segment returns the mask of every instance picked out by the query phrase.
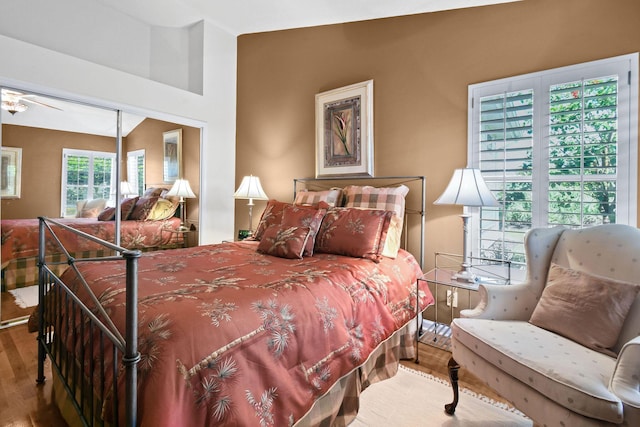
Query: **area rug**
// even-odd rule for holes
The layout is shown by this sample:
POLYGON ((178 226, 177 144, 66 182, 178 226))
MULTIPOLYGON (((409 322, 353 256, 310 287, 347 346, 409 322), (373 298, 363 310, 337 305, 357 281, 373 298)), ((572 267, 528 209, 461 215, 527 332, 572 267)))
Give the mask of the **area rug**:
POLYGON ((21 308, 26 308, 36 306, 38 303, 38 285, 32 286, 10 290, 8 291, 15 297, 15 303, 21 308))
POLYGON ((401 365, 396 375, 392 378, 375 384, 369 387, 362 393, 359 415, 348 427, 419 427, 442 426, 450 427, 461 426, 488 426, 530 427, 534 424, 520 412, 506 405, 477 394, 466 389, 460 389, 459 403, 454 416, 447 415, 444 411, 444 405, 452 400, 452 392, 448 382, 430 375, 407 368, 401 365))

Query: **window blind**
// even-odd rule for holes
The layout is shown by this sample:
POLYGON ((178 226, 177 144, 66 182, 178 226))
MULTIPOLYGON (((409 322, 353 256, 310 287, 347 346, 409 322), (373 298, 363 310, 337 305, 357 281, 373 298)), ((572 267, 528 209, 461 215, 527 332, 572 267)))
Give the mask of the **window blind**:
POLYGON ((469 87, 469 166, 480 169, 489 187, 502 205, 497 208, 467 208, 474 224, 471 235, 472 253, 485 258, 508 260, 524 266, 524 235, 530 228, 555 226, 582 227, 607 223, 622 223, 636 226, 637 215, 638 53, 474 85, 469 87))

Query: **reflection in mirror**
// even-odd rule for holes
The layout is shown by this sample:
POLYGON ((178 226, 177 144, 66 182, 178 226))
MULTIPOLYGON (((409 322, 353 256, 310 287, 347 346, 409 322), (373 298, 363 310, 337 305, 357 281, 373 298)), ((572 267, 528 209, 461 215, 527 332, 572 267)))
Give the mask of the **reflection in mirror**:
MULTIPOLYGON (((116 162, 117 111, 111 110, 13 89, 3 88, 0 114, 2 155, 2 195, 0 224, 2 228, 2 286, 0 294, 0 326, 13 324, 18 320, 24 321, 32 311, 37 299, 37 217, 42 216, 97 224, 98 216, 109 207, 115 208, 123 199, 142 196, 149 187, 171 188, 172 182, 163 182, 163 158, 162 133, 181 128, 184 137, 182 158, 185 163, 185 178, 189 179, 196 195, 199 194, 199 172, 200 130, 124 112, 121 113, 122 151, 120 164, 116 162), (21 153, 20 164, 16 162, 16 151, 21 153), (33 234, 36 244, 27 242, 33 234), (18 182, 20 190, 19 194, 14 194, 18 182)), ((190 199, 186 211, 190 224, 197 228, 198 200, 190 199)), ((115 234, 112 230, 110 235, 98 236, 114 243, 115 234)), ((125 241, 124 231, 119 235, 125 241)), ((116 222, 112 216, 113 230, 116 222)))

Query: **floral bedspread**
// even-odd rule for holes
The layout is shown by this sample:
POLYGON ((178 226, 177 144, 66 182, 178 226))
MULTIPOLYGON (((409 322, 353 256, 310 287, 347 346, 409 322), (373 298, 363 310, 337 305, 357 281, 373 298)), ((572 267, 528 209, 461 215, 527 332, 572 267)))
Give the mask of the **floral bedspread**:
MULTIPOLYGON (((13 219, 1 221, 1 245, 2 267, 6 266, 8 262, 14 259, 34 257, 38 256, 39 219, 13 219)), ((121 246, 132 249, 139 249, 152 248, 173 243, 180 238, 180 234, 169 232, 178 228, 180 224, 180 219, 175 217, 166 220, 154 221, 121 221, 121 246)), ((114 242, 115 228, 115 221, 99 221, 95 218, 71 218, 56 220, 76 229, 110 242, 114 242)), ((79 239, 76 235, 57 228, 56 232, 67 249, 71 252, 75 253, 100 249, 101 246, 86 239, 79 239)), ((48 251, 59 251, 48 238, 48 251)))
MULTIPOLYGON (((141 356, 138 378, 138 424, 144 426, 291 426, 306 413, 317 399, 341 377, 363 362, 376 346, 415 316, 416 280, 421 271, 413 256, 401 250, 396 260, 385 258, 379 264, 368 260, 321 253, 301 260, 284 259, 257 253, 255 243, 238 242, 143 254, 139 262, 139 349, 141 356)), ((99 263, 78 265, 101 302, 124 336, 125 299, 124 284, 124 263, 99 263)), ((84 292, 68 270, 62 279, 84 299, 84 292)), ((426 286, 419 291, 420 306, 425 307, 434 301, 426 286)), ((123 377, 119 377, 121 404, 124 396, 123 377)))

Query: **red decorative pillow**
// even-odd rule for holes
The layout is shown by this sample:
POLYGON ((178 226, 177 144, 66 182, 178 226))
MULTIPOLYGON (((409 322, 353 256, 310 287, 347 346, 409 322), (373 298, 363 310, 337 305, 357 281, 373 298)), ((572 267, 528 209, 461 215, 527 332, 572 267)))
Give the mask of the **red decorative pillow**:
POLYGON ((140 197, 135 204, 133 209, 128 219, 131 220, 146 220, 160 197, 140 197))
POLYGON ((160 197, 163 191, 166 191, 166 189, 160 187, 156 188, 155 187, 151 187, 147 189, 146 189, 143 195, 141 196, 144 198, 156 197, 160 197))
POLYGON ((320 227, 320 226, 329 206, 326 202, 320 202, 317 208, 310 206, 299 206, 293 205, 284 207, 281 225, 291 227, 291 226, 306 227, 310 228, 310 235, 304 251, 304 256, 312 256, 316 236, 320 227))
POLYGON ((283 258, 294 259, 302 259, 305 247, 310 235, 310 229, 307 227, 303 227, 276 225, 272 225, 265 230, 258 246, 257 251, 266 254, 283 258))
POLYGON ((358 186, 352 185, 344 188, 345 200, 344 207, 350 207, 366 209, 373 209, 389 211, 393 211, 395 214, 391 221, 391 223, 382 253, 384 256, 395 258, 401 245, 401 238, 403 227, 405 204, 405 198, 409 191, 408 187, 404 185, 396 187, 385 187, 377 188, 370 186, 358 186))
POLYGON ((127 220, 133 211, 137 202, 139 198, 140 197, 134 197, 132 198, 124 199, 121 203, 121 220, 127 220))
POLYGON ((315 242, 315 251, 370 259, 376 262, 380 261, 382 251, 393 212, 378 210, 366 210, 350 208, 333 208, 328 211, 323 220, 315 242))
POLYGON ((115 214, 116 208, 114 207, 106 207, 98 216, 98 220, 101 221, 110 221, 115 219, 115 214))
POLYGON ((261 240, 263 234, 268 227, 272 225, 276 225, 281 223, 283 211, 285 206, 289 206, 289 203, 280 202, 276 200, 269 200, 265 209, 262 214, 261 218, 257 227, 252 237, 255 240, 261 240))

